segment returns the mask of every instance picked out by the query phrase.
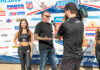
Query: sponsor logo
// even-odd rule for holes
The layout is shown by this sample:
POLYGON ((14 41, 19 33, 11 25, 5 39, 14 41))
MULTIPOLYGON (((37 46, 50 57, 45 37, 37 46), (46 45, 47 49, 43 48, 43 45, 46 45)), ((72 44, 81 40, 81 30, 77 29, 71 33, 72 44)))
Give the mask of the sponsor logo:
POLYGON ((56 43, 62 45, 63 45, 63 40, 57 41, 59 40, 55 40, 56 43))
POLYGON ((40 21, 42 19, 40 18, 31 18, 31 21, 40 21))
POLYGON ((54 23, 61 23, 63 18, 64 17, 54 17, 54 23))
POLYGON ((87 20, 88 19, 100 19, 100 16, 88 16, 87 20))
POLYGON ((4 24, 3 21, 5 20, 0 19, 0 25, 4 24))
POLYGON ((10 48, 8 46, 2 47, 0 45, 0 49, 5 49, 10 48))
POLYGON ((4 3, 13 2, 20 2, 22 0, 0 0, 0 3, 4 3))
POLYGON ((6 20, 7 23, 11 23, 12 21, 13 20, 9 18, 7 19, 6 20))
POLYGON ((22 15, 25 15, 25 11, 21 11, 19 12, 10 12, 9 15, 10 16, 22 15))
POLYGON ((7 37, 9 35, 7 34, 1 34, 1 37, 7 37))
POLYGON ((0 9, 0 16, 5 16, 6 15, 5 11, 1 8, 0 9))
POLYGON ((32 1, 26 1, 26 8, 29 10, 33 9, 33 6, 32 1))
POLYGON ((19 29, 19 26, 15 26, 14 29, 17 30, 19 29))
POLYGON ((84 2, 99 2, 100 0, 84 0, 84 2))
POLYGON ((19 22, 23 19, 27 19, 25 18, 20 18, 15 20, 17 21, 15 22, 19 22))
POLYGON ((3 22, 6 20, 0 19, 0 25, 6 24, 3 22))
POLYGON ((78 0, 69 0, 67 1, 57 1, 55 7, 56 9, 61 10, 59 9, 64 9, 65 5, 70 2, 78 3, 78 0))
POLYGON ((7 9, 9 10, 16 9, 24 9, 24 4, 17 4, 15 5, 7 5, 7 9))
POLYGON ((41 2, 40 7, 42 8, 46 8, 48 6, 44 3, 46 2, 41 2))
POLYGON ((11 28, 0 28, 0 30, 9 30, 13 28, 11 28))
POLYGON ((19 48, 16 46, 11 46, 14 48, 19 48))
POLYGON ((11 42, 11 40, 6 40, 3 42, 11 42))
POLYGON ((99 26, 93 21, 92 23, 91 21, 85 29, 85 31, 96 31, 96 30, 99 26))
MULTIPOLYGON (((30 29, 34 29, 36 27, 34 26, 29 26, 30 29)), ((19 26, 15 26, 14 29, 17 30, 19 29, 19 26)))
POLYGON ((95 33, 85 33, 86 36, 95 36, 95 33))
POLYGON ((29 26, 30 29, 34 29, 36 27, 34 26, 29 26))

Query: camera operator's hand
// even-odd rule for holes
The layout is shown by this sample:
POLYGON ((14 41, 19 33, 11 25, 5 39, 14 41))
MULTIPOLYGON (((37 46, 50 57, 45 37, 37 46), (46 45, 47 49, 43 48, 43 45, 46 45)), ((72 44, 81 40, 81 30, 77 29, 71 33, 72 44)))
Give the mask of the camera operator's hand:
POLYGON ((67 22, 65 21, 69 18, 65 16, 64 15, 64 19, 63 17, 62 23, 67 22))
POLYGON ((56 39, 56 35, 55 34, 52 35, 54 39, 55 37, 56 39))
POLYGON ((55 37, 57 36, 53 34, 53 38, 58 39, 56 40, 61 41, 61 38, 59 37, 55 37))

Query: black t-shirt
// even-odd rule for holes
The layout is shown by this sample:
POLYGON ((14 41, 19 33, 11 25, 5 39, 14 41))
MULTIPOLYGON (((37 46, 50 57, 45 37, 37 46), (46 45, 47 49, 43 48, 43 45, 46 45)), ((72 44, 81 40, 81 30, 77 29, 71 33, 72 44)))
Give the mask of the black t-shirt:
MULTIPOLYGON (((53 34, 52 25, 49 23, 45 23, 41 21, 41 22, 37 24, 35 30, 35 34, 39 34, 37 35, 44 38, 46 36, 49 38, 53 38, 52 35, 53 35, 52 32, 53 34)), ((39 48, 40 52, 42 50, 50 49, 53 48, 53 40, 44 40, 46 41, 42 40, 39 40, 39 48)))
POLYGON ((68 19, 65 23, 62 23, 58 31, 58 35, 63 36, 63 42, 64 48, 64 52, 63 52, 65 57, 68 56, 78 56, 79 53, 82 53, 82 44, 83 40, 84 26, 82 22, 76 18, 75 17, 73 18, 68 19))

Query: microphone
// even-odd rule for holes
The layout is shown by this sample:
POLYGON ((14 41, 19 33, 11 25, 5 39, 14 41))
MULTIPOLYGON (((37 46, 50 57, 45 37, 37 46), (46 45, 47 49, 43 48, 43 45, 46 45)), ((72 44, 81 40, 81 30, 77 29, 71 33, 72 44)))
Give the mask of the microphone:
MULTIPOLYGON (((57 27, 53 20, 51 20, 51 22, 57 32, 57 27)), ((60 41, 61 39, 59 36, 58 40, 60 41)))
POLYGON ((54 20, 51 20, 51 24, 52 23, 55 28, 56 26, 54 22, 54 20))

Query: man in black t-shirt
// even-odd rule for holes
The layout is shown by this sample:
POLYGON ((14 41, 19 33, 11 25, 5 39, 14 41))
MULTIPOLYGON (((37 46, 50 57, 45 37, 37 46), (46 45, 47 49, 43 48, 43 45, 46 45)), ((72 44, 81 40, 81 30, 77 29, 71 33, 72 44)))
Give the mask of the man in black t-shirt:
POLYGON ((48 59, 49 57, 52 66, 52 70, 56 70, 56 66, 55 55, 55 50, 53 46, 53 37, 51 36, 53 36, 52 32, 53 34, 52 25, 49 23, 48 22, 50 18, 50 13, 48 11, 44 11, 42 14, 42 21, 37 24, 35 30, 35 35, 34 33, 35 39, 39 40, 39 44, 40 58, 40 70, 44 70, 46 61, 48 56, 48 59))
POLYGON ((83 40, 84 26, 82 22, 81 20, 80 22, 80 20, 76 18, 76 14, 78 10, 76 5, 73 3, 68 3, 65 7, 65 16, 69 18, 63 23, 61 25, 57 33, 56 37, 64 36, 63 37, 63 43, 64 47, 63 58, 61 64, 61 70, 79 70, 81 61, 82 59, 83 54, 82 53, 82 44, 83 40))

